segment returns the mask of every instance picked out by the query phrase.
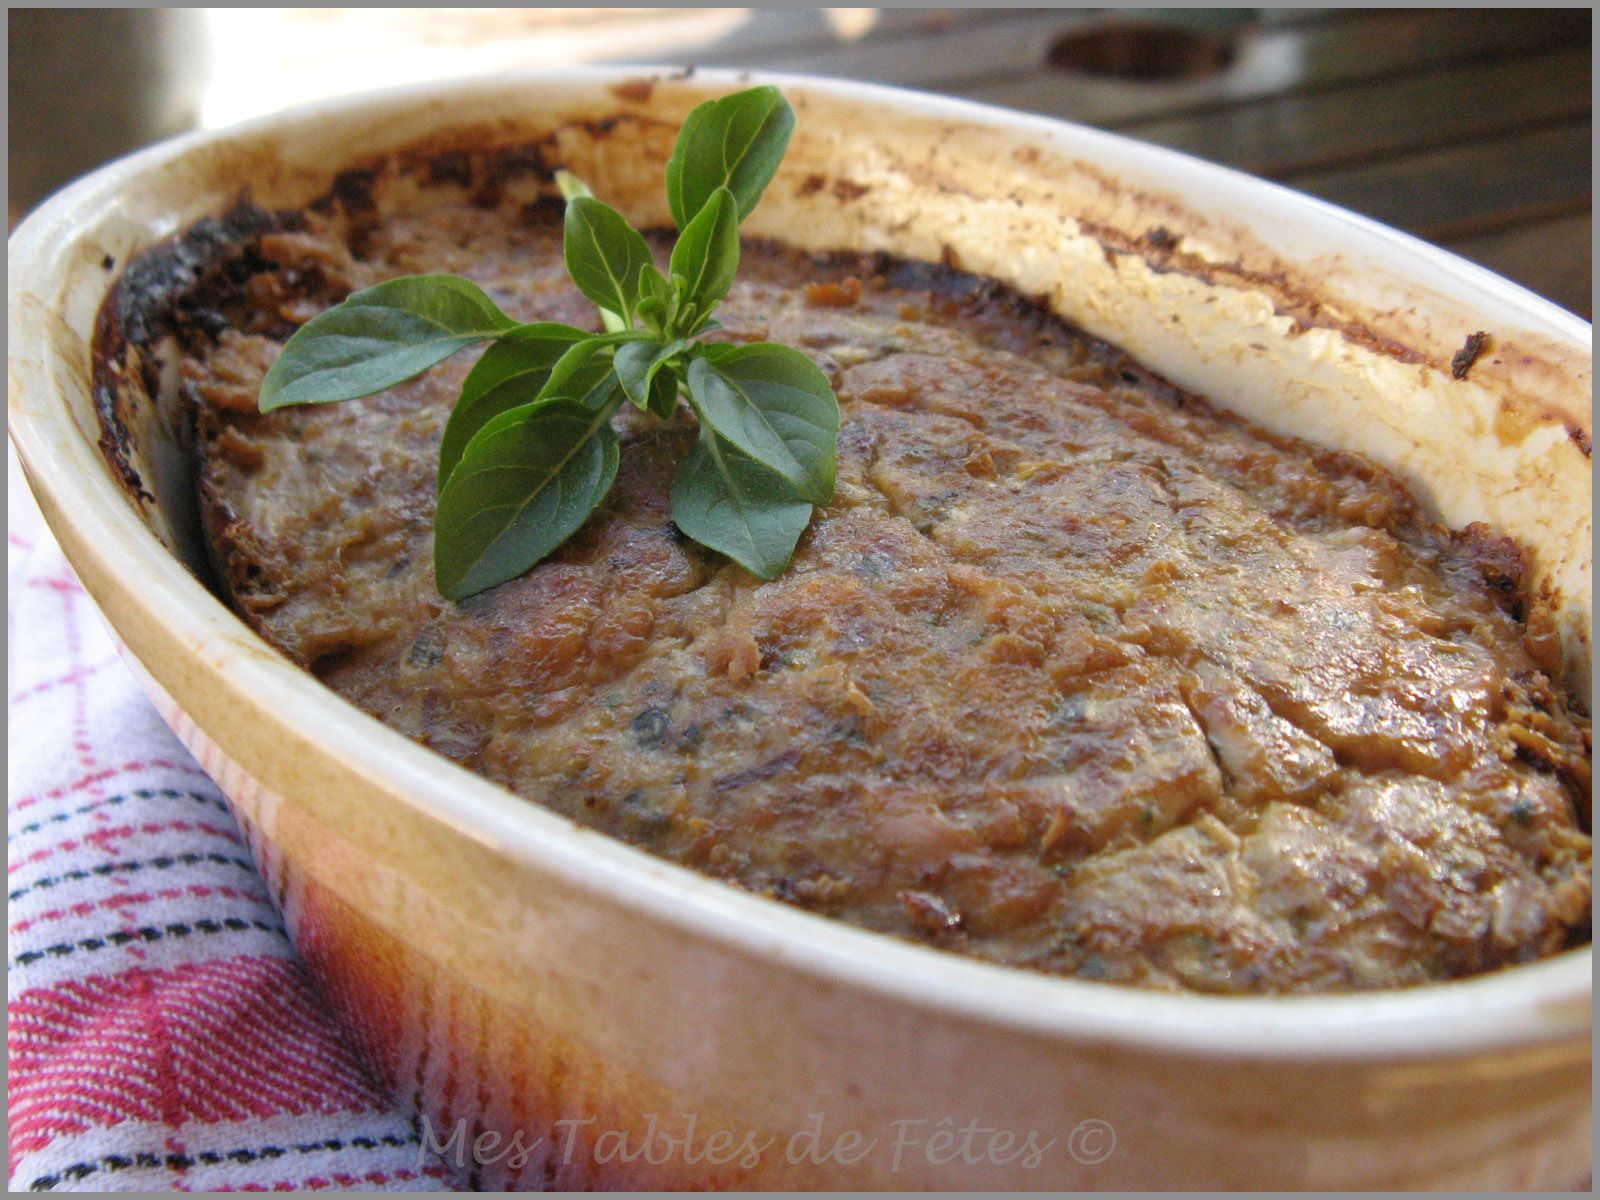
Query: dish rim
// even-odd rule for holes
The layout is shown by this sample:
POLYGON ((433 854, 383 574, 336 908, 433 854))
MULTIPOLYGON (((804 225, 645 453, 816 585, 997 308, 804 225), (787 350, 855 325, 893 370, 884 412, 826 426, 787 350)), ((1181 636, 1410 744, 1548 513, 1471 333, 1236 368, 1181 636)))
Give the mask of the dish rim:
MULTIPOLYGON (((49 517, 72 528, 101 575, 147 620, 186 631, 194 663, 274 726, 274 737, 319 751, 423 815, 515 862, 644 917, 707 939, 723 948, 946 1016, 1059 1040, 1136 1046, 1208 1059, 1373 1061, 1468 1055, 1576 1041, 1590 1035, 1593 943, 1535 962, 1463 979, 1362 993, 1243 997, 1163 992, 1032 973, 897 939, 748 893, 573 822, 426 749, 365 713, 269 647, 167 550, 128 503, 103 459, 53 393, 59 351, 46 332, 44 306, 28 290, 66 256, 88 216, 114 204, 122 180, 155 171, 208 145, 335 119, 384 104, 404 106, 523 86, 598 88, 646 76, 664 79, 665 69, 623 66, 523 71, 410 85, 317 101, 223 129, 188 134, 125 156, 68 186, 31 213, 8 240, 9 432, 49 517)), ((1493 302, 1563 343, 1590 346, 1590 323, 1473 263, 1334 205, 1182 153, 1073 123, 894 87, 781 73, 704 70, 692 81, 718 88, 761 82, 910 113, 1051 135, 1080 146, 1113 148, 1117 160, 1107 170, 1164 168, 1265 196, 1271 217, 1334 225, 1359 244, 1376 242, 1462 284, 1474 303, 1493 302)))

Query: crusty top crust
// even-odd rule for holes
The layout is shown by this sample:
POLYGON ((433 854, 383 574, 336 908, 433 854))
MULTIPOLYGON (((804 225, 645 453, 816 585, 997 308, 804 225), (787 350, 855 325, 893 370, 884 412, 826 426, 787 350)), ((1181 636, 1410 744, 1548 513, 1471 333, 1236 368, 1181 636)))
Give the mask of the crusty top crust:
POLYGON ((457 607, 431 587, 434 449, 467 358, 365 402, 257 415, 255 392, 283 337, 330 301, 396 273, 449 270, 474 277, 517 317, 592 323, 593 310, 564 280, 550 209, 478 200, 381 220, 349 202, 275 219, 236 242, 229 265, 194 288, 175 327, 203 447, 201 487, 209 544, 232 602, 270 640, 379 719, 545 805, 723 879, 860 924, 1006 963, 1149 986, 1230 992, 1365 989, 1457 976, 1541 956, 1587 937, 1589 728, 1552 685, 1561 650, 1548 610, 1523 595, 1521 551, 1478 526, 1454 535, 1428 521, 1394 478, 1364 459, 1273 436, 1176 389, 990 281, 877 256, 814 257, 753 244, 723 316, 730 339, 769 338, 802 347, 833 377, 843 407, 838 490, 783 577, 766 585, 674 533, 666 492, 691 433, 625 417, 618 491, 574 541, 529 574, 457 607))

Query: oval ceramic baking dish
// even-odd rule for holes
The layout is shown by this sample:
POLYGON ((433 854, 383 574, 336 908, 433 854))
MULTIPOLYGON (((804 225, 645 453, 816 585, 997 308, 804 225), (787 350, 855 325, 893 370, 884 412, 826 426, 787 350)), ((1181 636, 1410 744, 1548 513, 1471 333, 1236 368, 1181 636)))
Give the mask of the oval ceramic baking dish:
MULTIPOLYGON (((590 71, 512 77, 348 99, 162 145, 88 176, 35 213, 10 241, 10 431, 51 526, 167 718, 227 793, 300 951, 380 1074, 443 1140, 458 1121, 520 1139, 527 1153, 491 1155, 475 1178, 487 1186, 1121 1187, 1516 1187, 1572 1184, 1589 1163, 1591 950, 1481 978, 1374 994, 1282 999, 1164 995, 1007 970, 866 933, 728 888, 568 822, 443 760, 368 717, 265 646, 185 566, 203 561, 185 512, 186 449, 156 411, 118 410, 105 440, 144 487, 132 495, 106 457, 91 379, 91 329, 118 263, 238 199, 293 207, 326 190, 337 171, 388 156, 554 139, 567 162, 638 222, 662 222, 661 167, 688 108, 743 81, 728 74, 655 79, 590 71)), ((1369 455, 1394 471, 1449 525, 1484 520, 1525 542, 1560 612, 1571 686, 1587 702, 1590 620, 1590 326, 1513 285, 1421 243, 1304 197, 1173 153, 1071 125, 888 89, 777 77, 800 117, 792 151, 749 230, 813 248, 883 249, 999 277, 1173 380, 1274 429, 1369 455), (1493 341, 1463 380, 1452 375, 1451 356, 1478 329, 1493 341)))

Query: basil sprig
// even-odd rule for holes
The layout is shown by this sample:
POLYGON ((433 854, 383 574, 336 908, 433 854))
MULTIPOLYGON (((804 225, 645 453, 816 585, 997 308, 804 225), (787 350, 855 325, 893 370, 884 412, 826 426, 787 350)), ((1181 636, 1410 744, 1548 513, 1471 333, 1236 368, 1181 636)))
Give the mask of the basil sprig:
POLYGON ((288 341, 261 385, 260 410, 348 400, 393 387, 472 344, 490 343, 465 380, 441 438, 435 523, 435 577, 440 594, 456 601, 522 574, 560 546, 603 504, 619 472, 619 445, 611 418, 625 401, 662 420, 678 420, 683 397, 698 420, 698 439, 676 474, 671 493, 673 521, 684 534, 768 580, 783 572, 814 510, 833 497, 839 408, 827 378, 804 354, 766 342, 738 346, 702 341, 736 276, 740 251, 738 231, 778 169, 793 130, 795 115, 776 87, 758 87, 701 104, 686 118, 665 175, 669 209, 680 231, 665 273, 657 268, 644 238, 575 176, 557 171, 556 183, 567 203, 563 233, 564 260, 573 282, 598 308, 604 334, 550 322, 519 324, 467 279, 446 275, 409 276, 358 292, 302 326, 288 341))

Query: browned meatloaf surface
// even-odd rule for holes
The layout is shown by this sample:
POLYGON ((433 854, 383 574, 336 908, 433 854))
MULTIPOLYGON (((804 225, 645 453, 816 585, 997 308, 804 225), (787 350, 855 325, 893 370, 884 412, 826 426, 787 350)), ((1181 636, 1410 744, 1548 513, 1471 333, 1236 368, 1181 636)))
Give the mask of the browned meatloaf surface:
POLYGON ((1519 595, 1519 552, 1481 528, 1453 534, 1429 522, 1397 481, 1364 459, 1268 434, 1177 390, 996 285, 943 268, 750 245, 722 319, 731 340, 768 338, 804 348, 833 378, 842 405, 837 497, 814 521, 787 573, 766 584, 674 532, 668 482, 692 434, 622 415, 622 466, 614 496, 566 547, 525 576, 458 605, 440 599, 430 573, 437 440, 472 354, 366 402, 257 414, 260 379, 292 328, 349 291, 404 272, 456 272, 477 280, 514 316, 594 326, 594 310, 564 279, 557 226, 545 212, 444 202, 424 214, 350 227, 326 209, 255 233, 188 303, 181 374, 198 410, 204 508, 219 575, 243 616, 326 684, 407 736, 571 818, 730 883, 866 927, 1002 963, 1147 987, 1236 993, 1368 989, 1456 977, 1542 957, 1589 937, 1589 725, 1552 685, 1560 653, 1549 612, 1519 595))

